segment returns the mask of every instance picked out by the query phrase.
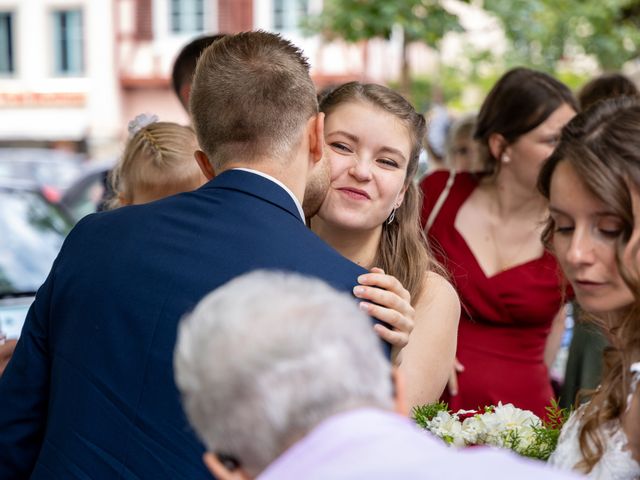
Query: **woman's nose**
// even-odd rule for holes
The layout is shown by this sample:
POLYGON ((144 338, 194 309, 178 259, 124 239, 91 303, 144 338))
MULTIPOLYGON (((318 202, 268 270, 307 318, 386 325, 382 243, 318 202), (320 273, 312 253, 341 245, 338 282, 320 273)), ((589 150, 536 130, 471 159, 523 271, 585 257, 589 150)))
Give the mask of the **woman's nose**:
POLYGON ((350 170, 350 174, 359 181, 367 181, 371 179, 371 165, 369 160, 365 158, 359 156, 355 156, 354 162, 350 170))
POLYGON ((593 240, 588 233, 576 230, 573 235, 569 249, 567 253, 567 261, 576 266, 582 264, 587 264, 593 262, 593 240))

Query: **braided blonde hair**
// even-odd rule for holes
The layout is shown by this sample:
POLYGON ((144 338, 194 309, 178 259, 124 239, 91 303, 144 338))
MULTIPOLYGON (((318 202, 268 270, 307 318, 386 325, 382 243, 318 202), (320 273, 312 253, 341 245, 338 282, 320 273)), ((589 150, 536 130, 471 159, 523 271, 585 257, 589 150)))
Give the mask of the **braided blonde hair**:
POLYGON ((140 128, 130 139, 119 162, 110 174, 110 181, 114 194, 109 204, 110 208, 136 203, 143 203, 184 191, 195 189, 206 181, 200 170, 194 157, 194 152, 198 147, 194 131, 189 127, 170 122, 155 122, 140 128))

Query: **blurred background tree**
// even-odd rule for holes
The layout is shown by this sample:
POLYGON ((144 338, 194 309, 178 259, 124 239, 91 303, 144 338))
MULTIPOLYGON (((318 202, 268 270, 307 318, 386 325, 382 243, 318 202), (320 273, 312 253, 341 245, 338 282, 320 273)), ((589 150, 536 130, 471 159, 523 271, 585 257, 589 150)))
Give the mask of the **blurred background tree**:
POLYGON ((553 73, 557 72, 559 63, 581 54, 592 55, 602 70, 616 70, 621 68, 624 63, 638 56, 640 44, 640 0, 565 0, 561 2, 554 0, 484 0, 483 7, 499 19, 510 44, 507 66, 517 65, 526 65, 553 73))
POLYGON ((447 32, 463 30, 457 16, 448 12, 438 0, 324 0, 322 12, 318 15, 307 17, 303 22, 303 29, 309 33, 320 33, 327 41, 339 38, 349 42, 367 41, 374 38, 390 39, 395 28, 402 36, 402 60, 399 90, 404 93, 411 91, 410 64, 408 56, 408 46, 414 42, 421 42, 430 47, 437 50, 442 39, 447 32))
POLYGON ((409 96, 416 107, 426 109, 435 96, 442 95, 446 103, 454 106, 461 103, 464 90, 470 86, 484 94, 498 77, 508 68, 521 65, 546 71, 556 76, 573 88, 577 88, 586 81, 591 73, 576 67, 579 63, 593 65, 592 70, 620 70, 625 63, 638 57, 640 45, 640 0, 485 0, 324 0, 322 13, 304 18, 302 28, 309 34, 319 33, 327 40, 343 39, 348 42, 358 42, 376 38, 389 39, 399 31, 402 36, 402 60, 400 77, 390 85, 409 96), (439 68, 425 76, 411 78, 411 67, 408 54, 408 46, 415 42, 419 42, 440 53, 443 38, 450 32, 464 32, 460 19, 450 9, 452 3, 469 3, 480 8, 498 20, 507 41, 507 52, 499 55, 491 48, 485 52, 470 51, 466 58, 471 64, 471 68, 464 69, 455 64, 444 65, 440 56, 439 68))

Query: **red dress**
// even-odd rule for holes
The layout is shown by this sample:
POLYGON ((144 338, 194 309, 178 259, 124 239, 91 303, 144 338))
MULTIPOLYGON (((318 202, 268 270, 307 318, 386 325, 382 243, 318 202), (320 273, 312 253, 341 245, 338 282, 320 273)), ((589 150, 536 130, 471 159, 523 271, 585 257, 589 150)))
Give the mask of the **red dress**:
MULTIPOLYGON (((560 270, 555 259, 547 250, 541 257, 487 277, 484 273, 463 237, 454 227, 455 219, 461 206, 478 185, 479 177, 469 173, 459 173, 428 234, 434 253, 449 273, 461 299, 462 307, 458 338, 457 357, 466 370, 458 374, 459 394, 450 398, 446 392, 444 398, 452 409, 472 409, 498 403, 512 403, 517 407, 530 410, 542 418, 553 396, 548 370, 544 362, 545 343, 553 320, 564 300, 560 270)), ((424 225, 447 181, 449 173, 442 171, 430 175, 420 183, 425 199, 423 204, 422 219, 424 225)))

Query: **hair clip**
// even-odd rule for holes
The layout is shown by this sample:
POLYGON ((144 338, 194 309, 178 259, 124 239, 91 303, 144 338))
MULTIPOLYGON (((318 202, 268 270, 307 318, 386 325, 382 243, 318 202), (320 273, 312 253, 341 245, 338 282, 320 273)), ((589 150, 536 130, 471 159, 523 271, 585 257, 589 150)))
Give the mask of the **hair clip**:
POLYGON ((135 134, 143 128, 151 124, 159 121, 158 115, 153 114, 149 114, 143 113, 138 115, 132 120, 128 124, 129 139, 135 135, 135 134))

